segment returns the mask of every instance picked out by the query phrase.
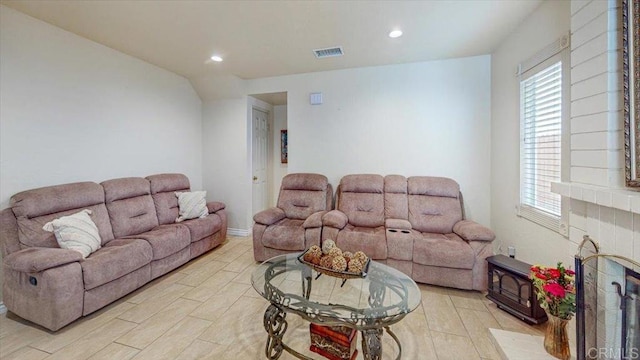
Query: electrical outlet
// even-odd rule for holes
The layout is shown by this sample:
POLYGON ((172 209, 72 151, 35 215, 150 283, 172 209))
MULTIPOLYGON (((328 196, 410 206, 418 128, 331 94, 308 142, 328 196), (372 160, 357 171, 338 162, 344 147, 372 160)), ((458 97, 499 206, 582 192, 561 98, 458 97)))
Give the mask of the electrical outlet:
POLYGON ((515 258, 516 252, 516 251, 515 247, 511 246, 509 246, 508 249, 508 253, 509 257, 514 258, 515 258))

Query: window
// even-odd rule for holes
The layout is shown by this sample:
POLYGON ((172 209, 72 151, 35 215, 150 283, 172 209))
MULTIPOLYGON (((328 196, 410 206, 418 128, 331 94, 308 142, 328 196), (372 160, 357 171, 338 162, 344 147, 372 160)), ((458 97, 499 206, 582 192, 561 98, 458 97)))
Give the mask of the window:
POLYGON ((566 122, 567 104, 562 100, 567 98, 568 86, 566 65, 561 53, 557 53, 521 74, 520 79, 521 173, 520 182, 520 205, 518 209, 518 215, 558 232, 563 232, 560 227, 564 212, 561 195, 551 192, 551 183, 563 181, 563 149, 569 142, 563 140, 563 126, 566 122))

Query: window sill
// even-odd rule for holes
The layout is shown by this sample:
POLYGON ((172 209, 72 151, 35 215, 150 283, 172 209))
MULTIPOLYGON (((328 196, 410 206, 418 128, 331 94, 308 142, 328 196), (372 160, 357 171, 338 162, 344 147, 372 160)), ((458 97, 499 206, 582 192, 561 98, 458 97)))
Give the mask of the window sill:
POLYGON ((526 219, 560 234, 563 235, 569 235, 563 232, 562 222, 559 217, 554 216, 527 205, 520 204, 517 208, 517 216, 526 219))
POLYGON ((624 189, 617 189, 574 183, 563 182, 561 183, 551 183, 551 192, 559 194, 562 196, 603 206, 630 212, 640 215, 640 192, 624 189))

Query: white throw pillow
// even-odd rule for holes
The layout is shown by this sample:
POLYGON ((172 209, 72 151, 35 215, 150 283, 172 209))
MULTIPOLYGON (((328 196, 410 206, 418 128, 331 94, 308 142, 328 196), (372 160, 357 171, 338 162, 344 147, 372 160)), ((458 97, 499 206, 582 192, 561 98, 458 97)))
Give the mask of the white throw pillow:
POLYGON ((176 220, 177 223, 185 220, 199 218, 205 218, 208 214, 208 209, 206 205, 206 191, 197 191, 193 192, 175 192, 175 194, 178 198, 179 212, 179 216, 176 220))
POLYGON ((64 216, 47 223, 43 226, 43 230, 54 233, 60 248, 75 250, 81 253, 84 259, 93 252, 101 248, 101 240, 98 229, 89 215, 93 212, 90 210, 86 209, 68 216, 64 216))

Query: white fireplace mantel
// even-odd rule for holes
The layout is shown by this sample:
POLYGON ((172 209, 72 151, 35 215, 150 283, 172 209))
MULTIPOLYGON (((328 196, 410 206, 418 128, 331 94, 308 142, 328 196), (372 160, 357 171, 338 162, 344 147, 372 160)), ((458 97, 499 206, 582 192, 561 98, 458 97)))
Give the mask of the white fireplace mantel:
POLYGON ((551 183, 551 191, 566 197, 595 204, 602 206, 613 208, 638 214, 640 214, 640 192, 623 189, 615 189, 576 183, 561 182, 563 183, 551 183))

